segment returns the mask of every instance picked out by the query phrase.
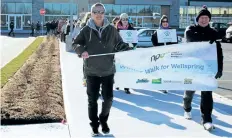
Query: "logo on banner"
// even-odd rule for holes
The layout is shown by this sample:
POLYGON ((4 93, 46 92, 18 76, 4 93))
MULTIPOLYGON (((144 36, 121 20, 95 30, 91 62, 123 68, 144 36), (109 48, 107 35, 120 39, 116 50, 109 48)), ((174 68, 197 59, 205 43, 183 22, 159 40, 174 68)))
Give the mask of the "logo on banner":
POLYGON ((154 61, 156 62, 157 60, 162 58, 168 53, 165 53, 161 54, 153 55, 151 58, 151 62, 154 61))
POLYGON ((194 79, 190 79, 186 78, 184 80, 184 84, 192 84, 192 80, 194 79))
POLYGON ((171 80, 163 80, 163 83, 183 83, 181 81, 171 80))
POLYGON ((160 78, 156 79, 152 79, 152 84, 161 84, 162 83, 162 79, 160 78))
POLYGON ((177 58, 182 57, 182 53, 181 53, 178 51, 174 52, 172 52, 171 55, 171 57, 177 58))
POLYGON ((150 81, 147 79, 139 79, 135 82, 138 83, 148 83, 150 81))

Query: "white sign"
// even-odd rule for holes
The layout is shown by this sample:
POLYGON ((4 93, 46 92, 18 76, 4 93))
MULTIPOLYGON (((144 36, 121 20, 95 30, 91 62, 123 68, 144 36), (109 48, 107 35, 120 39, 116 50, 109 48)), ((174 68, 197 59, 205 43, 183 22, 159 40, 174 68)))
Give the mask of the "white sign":
POLYGON ((125 43, 138 43, 138 37, 137 30, 120 30, 120 32, 119 32, 122 38, 125 43))
POLYGON ((217 89, 217 81, 215 77, 218 68, 217 63, 217 58, 216 45, 215 43, 211 45, 207 42, 197 42, 195 43, 186 43, 170 45, 167 47, 155 47, 143 49, 139 49, 131 51, 121 52, 115 54, 115 63, 116 67, 115 82, 115 86, 119 87, 140 89, 155 90, 192 90, 211 91, 217 89))
POLYGON ((177 42, 177 40, 176 29, 157 29, 157 31, 158 43, 162 43, 173 42, 177 42))

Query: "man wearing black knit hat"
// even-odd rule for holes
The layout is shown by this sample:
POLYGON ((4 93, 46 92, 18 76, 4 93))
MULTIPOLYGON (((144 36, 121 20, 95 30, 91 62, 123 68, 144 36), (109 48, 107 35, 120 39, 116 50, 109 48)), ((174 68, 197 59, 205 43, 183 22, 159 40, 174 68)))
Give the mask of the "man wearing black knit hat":
MULTIPOLYGON (((218 37, 218 35, 217 31, 209 26, 209 22, 211 19, 211 13, 208 11, 206 6, 203 6, 203 8, 199 13, 196 18, 197 25, 192 25, 186 28, 185 35, 187 42, 195 42, 208 41, 212 44, 214 42, 216 43, 217 51, 217 55, 215 55, 218 59, 218 71, 215 77, 216 79, 221 77, 222 76, 223 64, 223 55, 221 46, 220 42, 216 41, 218 37)), ((205 129, 209 131, 213 129, 214 127, 212 123, 212 118, 211 116, 213 108, 213 102, 212 91, 202 91, 201 94, 201 104, 200 106, 202 119, 202 123, 205 129)), ((183 106, 185 111, 184 116, 187 119, 191 119, 191 104, 194 94, 195 91, 186 91, 183 98, 184 102, 184 106, 183 106)))

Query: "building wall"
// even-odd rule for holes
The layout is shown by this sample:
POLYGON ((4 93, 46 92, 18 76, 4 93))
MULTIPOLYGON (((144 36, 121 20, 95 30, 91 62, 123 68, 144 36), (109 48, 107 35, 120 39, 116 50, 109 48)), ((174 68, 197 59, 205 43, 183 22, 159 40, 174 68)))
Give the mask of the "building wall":
POLYGON ((180 5, 179 0, 172 0, 172 3, 170 7, 170 18, 169 22, 172 27, 174 28, 178 28, 179 24, 179 9, 180 5))
POLYGON ((40 9, 43 9, 44 7, 44 1, 42 0, 33 0, 32 5, 32 21, 35 22, 39 21, 44 22, 43 20, 45 18, 40 15, 40 9))

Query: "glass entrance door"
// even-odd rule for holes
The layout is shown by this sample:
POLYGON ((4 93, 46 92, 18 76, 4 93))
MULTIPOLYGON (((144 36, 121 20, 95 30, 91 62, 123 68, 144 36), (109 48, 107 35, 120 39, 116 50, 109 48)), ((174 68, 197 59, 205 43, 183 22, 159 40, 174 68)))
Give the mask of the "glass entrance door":
POLYGON ((22 30, 22 15, 16 15, 15 18, 15 30, 22 30))
POLYGON ((11 20, 14 24, 14 30, 22 30, 22 15, 8 15, 8 28, 10 31, 10 26, 11 20))

